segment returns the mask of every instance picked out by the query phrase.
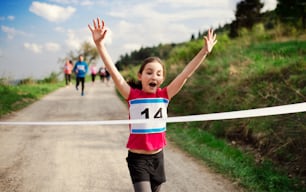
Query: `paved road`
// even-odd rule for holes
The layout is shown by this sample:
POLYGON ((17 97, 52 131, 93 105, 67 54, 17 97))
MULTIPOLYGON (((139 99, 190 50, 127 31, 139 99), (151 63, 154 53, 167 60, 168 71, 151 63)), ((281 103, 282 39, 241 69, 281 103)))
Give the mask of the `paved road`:
MULTIPOLYGON (((128 127, 124 125, 104 126, 26 126, 0 126, 0 192, 7 192, 111 192, 115 191, 124 192, 133 191, 125 159, 127 154, 125 146, 128 135, 128 127)), ((14 121, 77 121, 127 119, 127 107, 116 95, 113 86, 107 86, 98 82, 94 85, 86 84, 85 96, 81 97, 73 86, 60 89, 28 107, 1 120, 14 121)), ((209 170, 204 164, 187 155, 170 143, 165 150, 165 158, 167 182, 162 189, 166 192, 216 192, 241 191, 234 184, 209 170)))

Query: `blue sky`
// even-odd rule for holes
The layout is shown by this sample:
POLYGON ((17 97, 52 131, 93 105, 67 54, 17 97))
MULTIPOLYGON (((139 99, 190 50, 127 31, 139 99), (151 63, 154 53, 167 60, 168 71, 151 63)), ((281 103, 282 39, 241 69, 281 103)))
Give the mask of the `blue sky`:
MULTIPOLYGON (((142 47, 158 45, 160 43, 176 43, 185 41, 190 39, 191 35, 206 30, 211 27, 216 27, 230 22, 234 19, 234 15, 236 4, 241 0, 218 0, 210 1, 188 0, 157 0, 153 1, 133 0, 43 0, 37 1, 25 0, 0 1, 0 77, 8 77, 12 79, 29 77, 38 78, 42 78, 47 76, 52 72, 59 72, 63 64, 58 62, 59 58, 65 58, 68 52, 77 50, 82 42, 87 41, 92 42, 90 32, 86 24, 91 24, 93 19, 97 17, 104 19, 107 26, 110 30, 107 39, 107 46, 111 56, 115 62, 120 56, 142 47)), ((270 10, 275 8, 276 4, 276 0, 262 0, 265 5, 264 10, 270 10)), ((98 66, 103 64, 100 59, 97 61, 98 66)))

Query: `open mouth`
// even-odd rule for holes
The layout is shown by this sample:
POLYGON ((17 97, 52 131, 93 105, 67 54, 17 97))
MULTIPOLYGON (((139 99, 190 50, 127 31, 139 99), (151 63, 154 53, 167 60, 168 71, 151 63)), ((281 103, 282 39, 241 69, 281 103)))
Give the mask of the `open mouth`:
POLYGON ((157 86, 157 84, 153 82, 152 82, 148 84, 150 85, 149 86, 153 88, 157 86))

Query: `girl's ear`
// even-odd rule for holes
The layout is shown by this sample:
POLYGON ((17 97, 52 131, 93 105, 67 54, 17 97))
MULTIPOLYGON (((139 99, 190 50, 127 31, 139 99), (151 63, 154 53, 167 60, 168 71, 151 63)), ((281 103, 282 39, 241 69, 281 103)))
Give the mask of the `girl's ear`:
POLYGON ((143 74, 139 73, 137 75, 139 81, 141 81, 142 75, 143 74))

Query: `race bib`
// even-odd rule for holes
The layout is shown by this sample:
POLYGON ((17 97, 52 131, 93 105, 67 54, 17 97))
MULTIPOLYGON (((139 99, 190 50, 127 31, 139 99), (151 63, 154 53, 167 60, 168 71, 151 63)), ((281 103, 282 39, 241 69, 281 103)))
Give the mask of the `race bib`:
POLYGON ((85 66, 81 65, 78 65, 77 68, 79 71, 85 71, 85 66))
MULTIPOLYGON (((144 98, 140 99, 130 100, 130 119, 152 119, 150 120, 166 119, 167 117, 167 112, 168 100, 163 98, 144 98)), ((155 122, 148 121, 148 122, 141 124, 131 124, 131 133, 137 134, 141 134, 158 133, 166 131, 166 121, 153 121, 155 122)))

